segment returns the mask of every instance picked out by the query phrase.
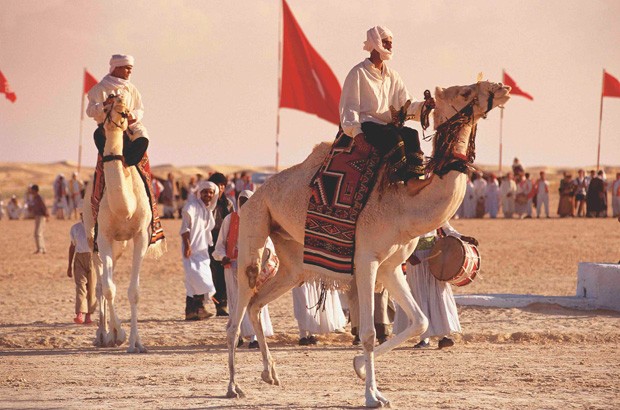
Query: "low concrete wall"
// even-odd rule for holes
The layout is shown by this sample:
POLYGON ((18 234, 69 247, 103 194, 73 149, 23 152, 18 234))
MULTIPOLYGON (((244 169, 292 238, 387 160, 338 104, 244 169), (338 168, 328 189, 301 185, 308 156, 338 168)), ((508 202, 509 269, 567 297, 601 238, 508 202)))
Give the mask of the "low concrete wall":
POLYGON ((604 309, 620 311, 620 265, 614 264, 584 263, 579 264, 576 296, 568 297, 533 295, 505 294, 487 294, 455 295, 456 304, 466 306, 476 306, 506 308, 521 308, 535 303, 550 304, 556 304, 567 308, 585 310, 604 309))

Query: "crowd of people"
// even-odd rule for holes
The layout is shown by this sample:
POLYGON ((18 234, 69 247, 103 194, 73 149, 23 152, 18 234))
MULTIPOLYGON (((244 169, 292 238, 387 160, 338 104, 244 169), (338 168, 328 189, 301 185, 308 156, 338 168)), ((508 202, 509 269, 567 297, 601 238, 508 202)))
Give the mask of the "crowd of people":
MULTIPOLYGON (((535 181, 528 172, 526 172, 519 160, 515 157, 511 172, 498 179, 495 173, 472 172, 468 177, 465 196, 455 216, 457 218, 482 218, 488 214, 490 218, 497 218, 501 210, 504 218, 517 218, 526 219, 530 218, 551 217, 549 206, 550 183, 546 171, 540 171, 535 181)), ((557 217, 608 217, 608 197, 611 197, 612 216, 616 217, 620 216, 620 173, 616 173, 616 179, 612 182, 608 181, 604 171, 590 171, 588 177, 582 168, 574 179, 570 172, 564 172, 558 188, 560 198, 557 211, 557 217)))

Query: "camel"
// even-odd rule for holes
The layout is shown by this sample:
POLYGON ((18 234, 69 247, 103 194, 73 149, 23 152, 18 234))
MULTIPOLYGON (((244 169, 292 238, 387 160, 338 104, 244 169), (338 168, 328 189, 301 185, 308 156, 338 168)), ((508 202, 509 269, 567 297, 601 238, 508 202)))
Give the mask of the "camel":
MULTIPOLYGON (((127 353, 143 353, 147 351, 141 342, 137 326, 139 291, 139 276, 141 264, 149 246, 150 236, 149 227, 152 215, 149 199, 143 182, 135 166, 127 167, 123 157, 123 135, 128 125, 127 116, 129 112, 122 96, 117 96, 107 110, 107 115, 104 125, 106 139, 103 156, 105 187, 100 204, 98 216, 97 239, 98 252, 93 252, 93 263, 98 276, 97 290, 100 312, 98 327, 93 345, 100 347, 119 346, 125 342, 126 336, 115 308, 116 287, 113 280, 114 268, 128 241, 133 239, 133 261, 128 296, 131 308, 131 328, 127 353)), ((85 229, 92 249, 94 242, 95 223, 89 200, 84 200, 83 213, 85 229)), ((92 179, 84 198, 91 198, 94 183, 92 179)))
POLYGON ((355 281, 360 311, 360 337, 364 353, 354 358, 354 370, 361 379, 365 379, 365 403, 367 407, 388 406, 390 401, 378 390, 375 377, 374 358, 382 355, 406 341, 423 333, 428 325, 428 321, 414 301, 400 266, 411 254, 417 245, 418 237, 440 226, 452 217, 463 199, 466 185, 465 164, 473 162, 475 128, 477 121, 493 108, 508 102, 510 88, 501 84, 484 81, 469 86, 437 87, 435 92, 436 106, 433 118, 437 132, 434 141, 434 156, 426 170, 436 173, 415 193, 403 184, 388 187, 381 192, 377 183, 356 223, 355 275, 318 273, 309 265, 303 265, 303 250, 305 219, 310 193, 309 182, 330 150, 331 143, 323 143, 317 146, 305 161, 270 178, 241 209, 238 263, 239 286, 237 306, 228 323, 227 332, 230 376, 227 397, 243 397, 244 393, 235 379, 235 352, 241 318, 247 309, 258 338, 264 366, 261 376, 269 384, 280 384, 273 360, 261 330, 259 315, 260 308, 306 280, 320 279, 346 286, 355 281), (374 306, 373 292, 377 284, 383 285, 403 309, 410 321, 407 329, 376 348, 373 314, 374 306), (260 268, 263 249, 267 235, 272 238, 280 263, 279 272, 257 290, 256 277, 260 268))

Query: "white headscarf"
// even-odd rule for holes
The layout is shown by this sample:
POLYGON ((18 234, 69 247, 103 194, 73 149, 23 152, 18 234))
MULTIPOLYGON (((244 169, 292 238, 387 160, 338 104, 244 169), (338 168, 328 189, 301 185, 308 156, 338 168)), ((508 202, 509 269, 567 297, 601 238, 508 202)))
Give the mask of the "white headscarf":
POLYGON ((206 180, 202 180, 198 182, 195 194, 195 198, 204 206, 205 206, 200 197, 200 194, 203 190, 208 189, 214 190, 214 196, 213 198, 207 207, 210 211, 214 211, 217 205, 217 200, 219 193, 219 189, 218 185, 212 182, 206 180))
POLYGON ((384 48, 382 44, 382 40, 393 36, 392 32, 388 28, 381 26, 375 26, 367 31, 367 39, 364 43, 364 50, 370 52, 374 49, 380 54, 381 60, 385 61, 391 59, 392 55, 392 51, 384 48))
POLYGON ((239 198, 243 197, 249 199, 254 193, 253 191, 249 190, 244 190, 239 194, 239 198))
POLYGON ((109 64, 110 62, 110 68, 109 73, 113 73, 112 72, 116 67, 133 66, 134 64, 134 57, 129 55, 126 55, 116 54, 111 57, 109 64))

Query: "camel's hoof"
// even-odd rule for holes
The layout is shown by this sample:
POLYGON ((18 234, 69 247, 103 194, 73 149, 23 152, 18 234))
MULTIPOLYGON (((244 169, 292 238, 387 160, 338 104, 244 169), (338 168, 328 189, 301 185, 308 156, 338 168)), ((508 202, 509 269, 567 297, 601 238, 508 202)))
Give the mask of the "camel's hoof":
POLYGON ((354 357, 353 364, 354 369, 357 375, 361 380, 365 380, 366 376, 365 363, 365 359, 364 355, 357 355, 359 356, 354 357))
POLYGON ((263 370, 261 374, 261 377, 263 381, 267 383, 273 385, 274 383, 275 385, 274 380, 271 376, 271 372, 267 370, 263 370))
POLYGON ((243 398, 246 396, 245 395, 241 389, 236 385, 232 386, 229 386, 229 388, 226 395, 227 398, 243 398))
POLYGON ((104 334, 100 331, 98 330, 96 334, 96 336, 93 341, 93 346, 98 347, 104 347, 105 345, 104 334))
POLYGON ((371 399, 367 399, 365 405, 365 407, 370 408, 379 408, 383 407, 383 403, 379 400, 373 398, 371 399))
POLYGON ((127 353, 140 353, 140 349, 139 351, 138 347, 130 347, 127 349, 127 353))
POLYGON ((127 336, 126 337, 126 332, 121 328, 119 328, 118 331, 114 332, 116 333, 115 342, 117 346, 119 346, 123 344, 126 340, 127 336))
POLYGON ((377 399, 381 402, 383 407, 390 408, 391 408, 391 405, 389 400, 384 396, 382 394, 380 391, 376 390, 375 392, 377 399))

